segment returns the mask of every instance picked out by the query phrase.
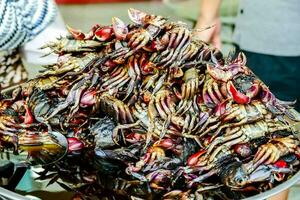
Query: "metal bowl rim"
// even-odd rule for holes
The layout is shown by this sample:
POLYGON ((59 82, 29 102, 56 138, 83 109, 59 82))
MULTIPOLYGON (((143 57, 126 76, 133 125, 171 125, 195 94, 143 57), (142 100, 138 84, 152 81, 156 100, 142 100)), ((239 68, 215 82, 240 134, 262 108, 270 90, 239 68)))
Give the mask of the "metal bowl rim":
POLYGON ((293 185, 297 183, 300 179, 300 171, 298 171, 293 177, 271 189, 259 194, 249 197, 248 197, 242 200, 251 200, 266 199, 275 195, 289 188, 293 185))

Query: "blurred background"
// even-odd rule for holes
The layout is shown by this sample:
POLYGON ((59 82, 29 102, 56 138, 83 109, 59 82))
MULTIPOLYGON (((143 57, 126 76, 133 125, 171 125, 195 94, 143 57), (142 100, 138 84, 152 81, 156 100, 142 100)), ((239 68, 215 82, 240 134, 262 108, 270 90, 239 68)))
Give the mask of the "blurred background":
MULTIPOLYGON (((191 28, 195 25, 199 12, 199 0, 56 0, 61 17, 66 24, 72 27, 86 32, 95 24, 110 24, 112 16, 116 16, 125 21, 129 21, 127 14, 127 8, 135 8, 149 13, 158 14, 168 17, 173 20, 182 21, 188 24, 191 28)), ((34 181, 33 178, 37 176, 31 171, 27 171, 17 188, 17 192, 21 194, 33 195, 42 199, 49 199, 62 200, 71 198, 72 194, 65 192, 57 185, 53 184, 47 187, 47 182, 42 182, 34 181)), ((221 33, 222 45, 222 51, 226 54, 234 47, 232 43, 232 36, 235 20, 238 10, 239 0, 226 0, 222 2, 221 15, 222 29, 221 33)), ((34 77, 39 70, 41 69, 38 64, 27 63, 26 67, 29 73, 29 77, 34 77)), ((289 199, 292 200, 300 199, 300 186, 296 185, 290 189, 289 199)), ((37 171, 40 169, 36 168, 32 171, 37 171)))

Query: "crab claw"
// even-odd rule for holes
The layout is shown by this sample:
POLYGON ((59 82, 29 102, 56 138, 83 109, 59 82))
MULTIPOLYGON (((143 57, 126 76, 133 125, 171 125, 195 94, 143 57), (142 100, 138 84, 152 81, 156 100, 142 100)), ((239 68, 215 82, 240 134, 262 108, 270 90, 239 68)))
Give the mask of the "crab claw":
POLYGON ((261 98, 262 102, 266 103, 272 99, 273 101, 272 96, 272 94, 269 89, 265 86, 263 86, 262 89, 262 93, 261 98))
POLYGON ((283 160, 279 160, 275 162, 274 165, 275 167, 280 168, 288 168, 288 164, 283 160))
POLYGON ((85 38, 84 39, 88 40, 92 40, 95 34, 95 31, 100 28, 100 25, 99 24, 95 24, 87 34, 85 34, 85 38))
MULTIPOLYGON (((273 166, 274 166, 279 169, 288 169, 289 166, 288 166, 287 162, 283 161, 285 160, 277 160, 279 161, 275 162, 273 166)), ((274 176, 275 180, 280 181, 282 181, 283 180, 285 176, 284 173, 275 173, 274 176)))
POLYGON ((246 183, 250 183, 261 182, 271 178, 272 174, 273 176, 276 174, 288 174, 292 172, 293 171, 289 168, 285 168, 285 167, 280 168, 268 165, 260 165, 254 172, 249 175, 249 181, 248 179, 246 183))
POLYGON ((71 138, 67 138, 68 144, 68 152, 79 151, 83 149, 84 147, 84 146, 83 142, 79 140, 80 139, 73 137, 69 137, 71 138))
POLYGON ((91 106, 95 104, 96 102, 96 90, 88 90, 90 91, 85 91, 82 96, 80 102, 80 106, 82 107, 91 106))
POLYGON ((229 101, 229 99, 226 100, 221 103, 220 103, 215 107, 214 112, 216 116, 221 116, 225 114, 228 109, 231 105, 229 101))
POLYGON ((25 114, 24 123, 27 124, 32 124, 34 120, 34 119, 33 115, 32 115, 30 110, 28 106, 27 105, 23 106, 25 107, 25 114))
POLYGON ((126 37, 128 33, 128 29, 125 23, 120 19, 116 17, 113 17, 112 20, 113 30, 117 39, 122 40, 124 40, 126 37))
POLYGON ((98 28, 95 32, 95 38, 100 41, 107 41, 112 38, 113 33, 113 29, 114 28, 110 27, 106 26, 108 27, 104 27, 98 28))
POLYGON ((132 132, 133 133, 131 133, 127 135, 126 136, 125 138, 127 142, 132 143, 136 143, 144 139, 144 135, 132 132))
POLYGON ((234 101, 239 104, 246 104, 250 103, 251 98, 246 95, 238 91, 235 87, 231 81, 230 80, 227 84, 227 89, 231 95, 234 101))
POLYGON ((130 20, 137 24, 141 25, 143 24, 143 20, 147 14, 141 11, 131 8, 129 10, 128 8, 128 13, 130 20))
POLYGON ((258 93, 260 90, 260 84, 258 83, 253 83, 251 87, 249 88, 247 92, 247 96, 249 96, 251 98, 255 97, 258 93))
POLYGON ((190 156, 187 161, 187 165, 189 166, 193 166, 197 165, 199 159, 205 152, 206 154, 206 150, 201 150, 196 153, 190 156))
POLYGON ((74 39, 79 40, 84 40, 86 36, 85 35, 84 33, 79 30, 74 29, 69 26, 67 26, 67 29, 74 39))
POLYGON ((262 86, 262 93, 261 98, 262 102, 264 102, 269 110, 273 113, 276 114, 280 114, 284 113, 287 117, 294 121, 300 121, 300 114, 295 110, 290 107, 291 106, 295 103, 295 101, 291 102, 282 101, 276 98, 270 91, 266 86, 262 86))
POLYGON ((241 66, 245 66, 247 62, 247 59, 244 53, 242 52, 240 52, 237 57, 237 58, 232 62, 241 66))

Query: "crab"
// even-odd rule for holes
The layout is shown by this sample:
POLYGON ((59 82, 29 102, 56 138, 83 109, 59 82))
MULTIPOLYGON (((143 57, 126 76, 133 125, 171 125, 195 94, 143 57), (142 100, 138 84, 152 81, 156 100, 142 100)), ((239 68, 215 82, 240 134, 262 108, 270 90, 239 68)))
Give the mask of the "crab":
POLYGON ((254 157, 254 169, 259 165, 263 163, 264 164, 269 165, 267 164, 272 164, 279 160, 279 158, 290 153, 299 153, 300 148, 299 145, 300 144, 298 140, 292 136, 288 136, 288 137, 279 138, 275 138, 271 140, 266 144, 260 146, 257 152, 254 157))
POLYGON ((236 144, 242 143, 249 142, 254 139, 262 137, 274 132, 281 130, 288 130, 291 128, 290 127, 281 123, 274 119, 270 119, 268 120, 264 120, 266 121, 261 120, 252 124, 247 124, 240 126, 231 128, 225 131, 227 132, 222 136, 216 137, 213 141, 208 147, 207 151, 210 156, 210 159, 213 159, 220 150, 222 150, 223 146, 230 147, 236 144), (211 154, 212 150, 219 144, 221 144, 221 146, 217 147, 217 149, 211 154))
POLYGON ((157 36, 164 27, 166 22, 166 20, 163 16, 150 15, 138 10, 130 8, 128 11, 129 18, 136 24, 141 26, 141 28, 139 28, 133 31, 128 33, 129 41, 128 40, 128 45, 134 49, 134 51, 136 51, 144 47, 157 36))

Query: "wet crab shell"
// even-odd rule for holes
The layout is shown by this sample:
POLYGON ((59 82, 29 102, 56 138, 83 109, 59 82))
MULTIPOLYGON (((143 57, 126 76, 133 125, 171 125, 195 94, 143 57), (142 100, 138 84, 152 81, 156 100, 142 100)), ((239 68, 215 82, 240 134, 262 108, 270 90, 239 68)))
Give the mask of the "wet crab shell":
POLYGON ((113 132, 114 127, 115 129, 115 124, 113 120, 107 117, 103 117, 105 118, 101 118, 99 121, 89 128, 90 131, 93 136, 94 134, 95 140, 95 147, 98 148, 104 149, 113 147, 116 145, 112 138, 113 132))
POLYGON ((236 162, 230 162, 225 165, 224 164, 220 170, 219 175, 222 182, 227 186, 233 188, 240 188, 244 186, 245 180, 247 180, 248 177, 246 172, 242 166, 241 168, 242 164, 241 162, 234 161, 236 162))

